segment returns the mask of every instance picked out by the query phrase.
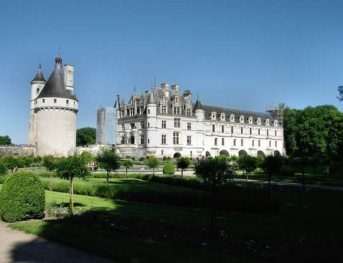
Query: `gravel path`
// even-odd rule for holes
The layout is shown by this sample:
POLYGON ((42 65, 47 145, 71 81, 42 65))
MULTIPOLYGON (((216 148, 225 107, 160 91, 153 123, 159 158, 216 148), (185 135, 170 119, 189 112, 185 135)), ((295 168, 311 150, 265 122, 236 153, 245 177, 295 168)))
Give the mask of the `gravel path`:
POLYGON ((114 261, 102 258, 68 247, 27 234, 8 228, 6 224, 0 221, 0 263, 14 263, 12 262, 21 263, 109 263, 114 261))

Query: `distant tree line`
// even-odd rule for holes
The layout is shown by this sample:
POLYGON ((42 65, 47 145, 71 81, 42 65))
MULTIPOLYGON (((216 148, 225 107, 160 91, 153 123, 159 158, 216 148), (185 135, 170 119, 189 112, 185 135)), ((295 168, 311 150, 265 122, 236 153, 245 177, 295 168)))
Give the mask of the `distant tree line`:
POLYGON ((0 136, 0 145, 11 145, 12 143, 11 144, 11 139, 10 137, 6 135, 7 136, 0 136))

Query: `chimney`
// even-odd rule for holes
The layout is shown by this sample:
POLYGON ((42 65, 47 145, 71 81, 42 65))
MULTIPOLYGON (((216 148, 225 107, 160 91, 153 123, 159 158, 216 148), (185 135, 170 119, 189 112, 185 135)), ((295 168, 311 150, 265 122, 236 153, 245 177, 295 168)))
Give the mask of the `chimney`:
POLYGON ((167 83, 162 83, 161 85, 161 89, 165 91, 169 89, 169 84, 167 83))
POLYGON ((64 69, 64 73, 65 83, 67 91, 73 94, 73 90, 74 84, 73 86, 74 78, 74 66, 69 64, 65 64, 64 69))
POLYGON ((173 91, 178 92, 180 91, 180 89, 178 85, 172 85, 171 88, 173 91))

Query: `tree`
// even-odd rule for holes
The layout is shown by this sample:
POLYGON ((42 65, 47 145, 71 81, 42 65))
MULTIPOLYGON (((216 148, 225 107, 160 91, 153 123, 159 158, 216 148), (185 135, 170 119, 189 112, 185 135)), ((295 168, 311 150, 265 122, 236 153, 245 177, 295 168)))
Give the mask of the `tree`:
POLYGON ((304 156, 300 157, 298 157, 292 158, 291 162, 293 167, 300 169, 302 176, 302 186, 304 192, 305 190, 305 169, 308 165, 309 164, 308 159, 308 157, 304 156))
POLYGON ((183 175, 184 170, 188 168, 191 163, 191 160, 189 158, 185 157, 180 157, 177 161, 177 168, 180 169, 181 169, 181 173, 182 177, 183 175))
POLYGON ((249 172, 254 171, 252 170, 256 169, 256 158, 248 155, 244 155, 239 157, 237 162, 240 169, 244 171, 245 171, 246 175, 246 179, 248 180, 248 176, 249 172))
POLYGON ((147 166, 151 169, 153 169, 153 174, 155 175, 154 171, 157 167, 158 169, 159 163, 158 159, 154 157, 150 157, 147 162, 147 166))
POLYGON ((85 178, 89 175, 89 171, 85 162, 84 159, 77 155, 73 155, 75 156, 64 157, 60 159, 57 163, 57 170, 56 168, 57 173, 60 177, 65 179, 70 180, 70 193, 69 210, 71 214, 74 214, 73 192, 73 179, 76 177, 81 178, 85 178))
POLYGON ((20 166, 20 161, 17 157, 11 156, 6 156, 2 158, 3 162, 7 168, 8 169, 9 169, 13 172, 15 168, 20 166))
POLYGON ((79 146, 83 146, 93 144, 95 144, 96 140, 96 128, 86 127, 84 128, 78 129, 76 133, 76 145, 79 146))
POLYGON ((11 139, 10 137, 6 135, 7 136, 0 136, 0 145, 11 145, 12 143, 11 144, 11 139))
POLYGON ((282 165, 282 157, 269 155, 270 156, 265 157, 262 162, 261 167, 268 175, 268 195, 270 198, 271 192, 271 177, 279 173, 282 165))
POLYGON ((341 101, 343 101, 343 86, 339 86, 338 88, 339 96, 337 98, 341 101))
POLYGON ((33 163, 33 157, 31 156, 24 156, 26 157, 21 157, 21 160, 25 168, 26 171, 26 167, 30 167, 33 163))
POLYGON ((93 155, 89 152, 85 152, 87 151, 83 152, 82 152, 80 156, 84 159, 87 164, 92 162, 93 158, 93 155))
POLYGON ((213 230, 215 226, 216 220, 216 198, 219 186, 223 185, 228 179, 234 175, 235 171, 226 159, 219 158, 217 157, 213 158, 209 157, 209 158, 199 161, 195 166, 195 172, 196 176, 202 179, 204 183, 209 185, 211 190, 212 197, 211 216, 210 233, 212 237, 213 230))
POLYGON ((126 174, 128 173, 128 169, 130 169, 133 165, 133 164, 132 160, 128 159, 127 160, 123 160, 122 162, 122 166, 124 166, 126 170, 126 174))
POLYGON ((1 158, 0 161, 0 175, 6 175, 7 174, 7 170, 8 170, 6 165, 5 164, 1 158))
POLYGON ((113 151, 109 150, 103 150, 96 156, 96 160, 98 164, 98 166, 105 170, 106 170, 107 174, 106 185, 108 188, 109 180, 109 174, 111 171, 115 171, 119 169, 120 167, 120 160, 119 156, 114 153, 113 151))
POLYGON ((53 172, 57 167, 57 160, 51 155, 43 157, 43 165, 50 173, 49 185, 49 189, 51 190, 51 186, 52 182, 53 172))

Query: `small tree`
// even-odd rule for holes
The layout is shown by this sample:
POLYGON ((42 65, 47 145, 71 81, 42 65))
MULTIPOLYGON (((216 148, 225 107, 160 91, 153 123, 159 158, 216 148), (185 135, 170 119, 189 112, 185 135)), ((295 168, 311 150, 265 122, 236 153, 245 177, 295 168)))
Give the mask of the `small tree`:
POLYGON ((246 177, 247 181, 248 180, 248 176, 249 172, 254 171, 252 170, 256 169, 256 158, 248 155, 242 155, 244 156, 240 156, 237 162, 240 169, 244 171, 245 171, 246 177))
POLYGON ((93 161, 93 157, 91 153, 89 152, 82 152, 80 156, 80 157, 84 159, 87 164, 88 164, 93 161))
POLYGON ((33 157, 31 156, 24 156, 26 157, 22 157, 21 160, 22 163, 26 171, 26 167, 30 167, 33 163, 33 157))
POLYGON ((124 166, 126 170, 126 175, 128 172, 128 168, 129 170, 132 166, 133 168, 133 161, 129 159, 125 160, 123 160, 121 164, 123 165, 121 166, 124 166))
POLYGON ((74 177, 82 178, 86 178, 89 174, 89 171, 85 162, 84 159, 77 155, 73 155, 75 156, 70 156, 66 158, 64 157, 59 160, 57 164, 57 173, 60 177, 65 179, 70 180, 70 193, 69 210, 72 215, 74 213, 73 192, 73 181, 74 177))
POLYGON ((120 161, 120 157, 110 150, 103 150, 97 155, 96 160, 98 164, 102 169, 106 170, 107 174, 106 185, 108 188, 109 180, 109 174, 111 171, 115 171, 119 169, 121 164, 120 161))
POLYGON ((343 86, 339 86, 338 89, 339 96, 337 98, 340 100, 338 101, 343 101, 343 86))
POLYGON ((189 158, 185 157, 180 157, 177 161, 177 168, 180 169, 181 169, 181 173, 182 177, 183 175, 184 170, 188 168, 191 163, 191 160, 189 158))
POLYGON ((271 193, 271 177, 274 175, 278 174, 281 168, 282 164, 282 158, 279 156, 274 156, 270 155, 263 159, 261 166, 261 167, 268 175, 268 197, 270 197, 271 193))
POLYGON ((212 235, 216 220, 216 198, 219 186, 225 183, 229 178, 233 176, 235 172, 232 167, 227 160, 216 157, 217 158, 209 158, 204 160, 200 160, 195 166, 195 172, 196 176, 202 179, 204 183, 209 185, 211 190, 212 198, 211 221, 210 232, 212 237, 212 235))
POLYGON ((49 185, 49 189, 51 190, 52 180, 53 175, 53 171, 57 168, 57 160, 51 155, 47 156, 46 155, 43 159, 43 165, 50 173, 49 185))
POLYGON ((4 156, 6 157, 2 157, 4 158, 2 159, 7 168, 8 169, 9 169, 13 172, 15 168, 20 166, 20 161, 17 157, 11 156, 4 156))
POLYGON ((158 169, 159 163, 158 159, 154 157, 150 157, 147 162, 147 166, 151 169, 153 169, 153 174, 155 175, 154 171, 157 167, 158 169))

